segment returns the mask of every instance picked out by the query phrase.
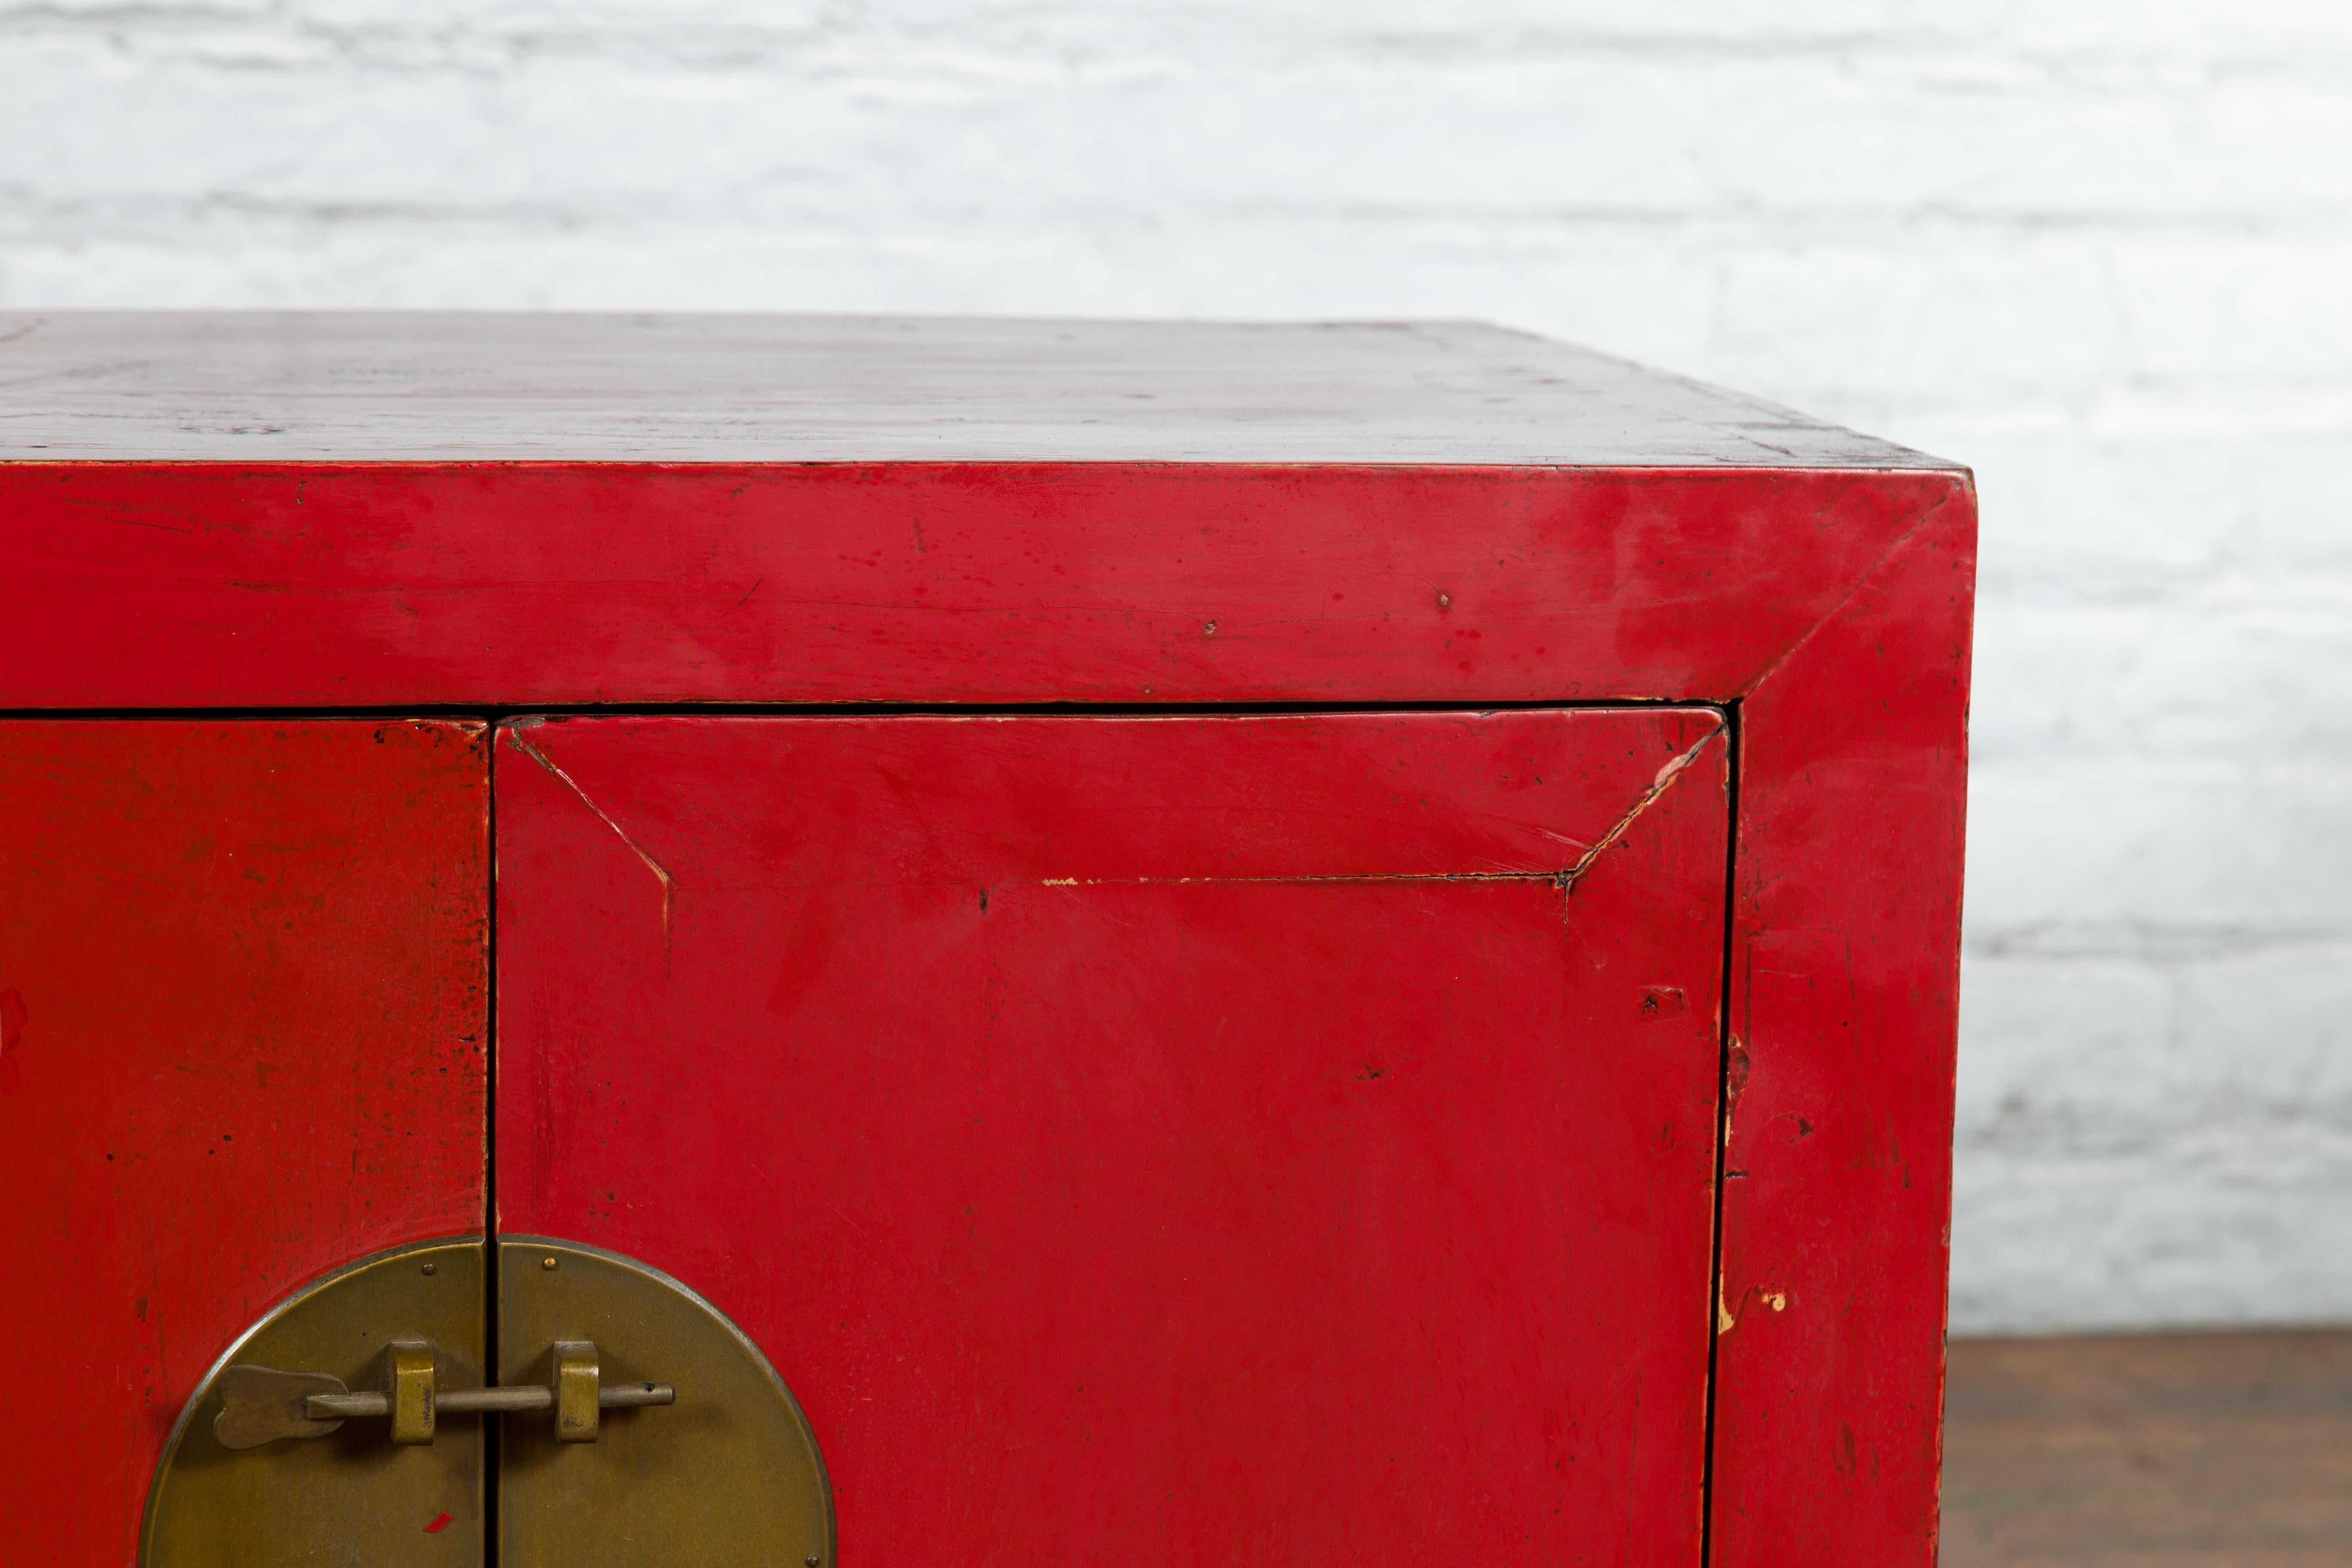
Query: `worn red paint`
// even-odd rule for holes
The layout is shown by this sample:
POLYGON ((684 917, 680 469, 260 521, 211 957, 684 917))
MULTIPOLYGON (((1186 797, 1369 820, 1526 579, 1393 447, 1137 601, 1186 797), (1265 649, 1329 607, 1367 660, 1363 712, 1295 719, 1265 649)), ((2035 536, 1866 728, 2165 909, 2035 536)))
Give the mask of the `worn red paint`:
POLYGON ((437 1515, 425 1526, 425 1533, 440 1533, 450 1522, 453 1516, 446 1510, 437 1515))
POLYGON ((1699 1539, 1726 834, 1727 738, 1711 710, 1181 719, 686 718, 551 722, 500 748, 501 1222, 620 1249, 695 1282, 770 1351, 823 1436, 845 1539, 871 1562, 1108 1561, 1144 1540, 1168 1563, 1693 1562, 1699 1539), (1646 1005, 1661 985, 1705 1003, 1665 1019, 1646 1005))
POLYGON ((480 1229, 483 1206, 486 754, 480 727, 441 722, 18 720, 0 721, 0 944, 10 975, 11 1060, 30 1037, 38 1057, 0 1113, 9 1178, 0 1240, 15 1285, 0 1294, 0 1344, 15 1361, 69 1371, 73 1393, 47 1405, 43 1441, 9 1443, 0 1485, 12 1562, 121 1564, 132 1560, 150 1475, 168 1431, 207 1366, 271 1302, 311 1277, 384 1247, 480 1229))
POLYGON ((15 1094, 22 1088, 22 1067, 18 1057, 28 1016, 20 990, 13 986, 0 992, 0 1094, 15 1094))
POLYGON ((1744 705, 1731 1028, 1744 1047, 1743 1094, 1727 1126, 1726 1165, 1747 1173, 1725 1189, 1722 1266, 1727 1296, 1769 1290, 1786 1297, 1786 1310, 1746 1313, 1719 1356, 1717 1402, 1717 1562, 1744 1565, 1773 1563, 1791 1542, 1834 1532, 1841 1563, 1930 1562, 1939 1452, 1964 784, 1974 509, 1958 494, 1913 521, 1830 617, 1770 669, 1744 705), (1811 1127, 1800 1140, 1774 1135, 1785 1115, 1811 1127))
MULTIPOLYGON (((545 440, 582 403, 449 404, 425 450, 389 461, 362 420, 348 453, 259 462, 272 437, 173 436, 153 453, 89 444, 75 461, 0 461, 0 538, 19 587, 0 671, 0 703, 23 708, 728 702, 1251 704, 1713 702, 1737 710, 1738 805, 1728 928, 1721 1253, 1712 1459, 1715 1563, 1758 1568, 1802 1553, 1826 1568, 1932 1563, 1975 498, 1965 473, 1891 448, 1808 438, 1778 458, 1727 433, 1747 416, 1719 401, 1660 437, 1679 456, 1651 458, 1611 432, 1666 430, 1651 414, 1692 394, 1612 370, 1523 430, 1538 455, 1488 462, 1491 443, 1387 451, 1381 425, 1195 419, 1181 461, 1139 460, 1098 435, 1117 422, 1073 416, 1004 461, 959 448, 950 431, 1052 401, 1051 331, 1006 328, 988 378, 990 402, 941 425, 927 402, 861 452, 686 461, 637 449, 625 421, 573 446, 545 440)), ((577 837, 580 875, 630 920, 671 918, 674 956, 690 980, 706 918, 688 844, 738 831, 689 798, 642 816, 621 781, 581 771, 576 793, 518 751, 499 749, 502 783, 577 837)), ((757 995, 762 1019, 807 1017, 859 930, 849 911, 805 900, 757 995)), ((592 1081, 512 1078, 506 1138, 566 1123, 600 1103, 592 1081)), ((37 963, 0 927, 0 955, 49 1043, 62 1003, 37 963)), ((1038 889, 1015 880, 959 888, 972 919, 1032 918, 1038 889)), ((724 1038, 635 1033, 687 1084, 724 1038)), ((48 1105, 69 1054, 40 1047, 6 1109, 48 1105)), ((1410 1083, 1410 1054, 1353 1058, 1359 1090, 1410 1083)), ((1286 352, 1344 403, 1350 372, 1304 341, 1286 352)), ((131 329, 97 372, 160 363, 131 329)), ((1637 843, 1646 814, 1570 897, 1583 900, 1637 843)), ((548 1164, 509 1174, 566 1191, 555 1145, 536 1141, 548 1164)), ((1669 975, 1627 977, 1683 989, 1697 1019, 1716 1003, 1669 975)), ((571 770, 553 725, 529 739, 571 770)), ((1684 1026, 1673 1014, 1640 1026, 1645 1040, 1684 1026)), ((1150 377, 1149 347, 1132 350, 1136 391, 1150 377)), ((761 1145, 757 1154, 790 1176, 790 1151, 761 1145)), ((275 318, 257 340, 312 331, 275 318)), ((250 363, 315 364, 310 350, 250 363)), ((832 1269, 860 1258, 846 1230, 832 1269)))
POLYGON ((1540 469, 1088 464, 730 465, 84 465, 0 464, 0 541, 40 594, 26 595, 13 655, 0 668, 0 705, 539 703, 704 701, 1138 702, 1738 700, 1829 617, 1895 540, 1932 511, 1973 516, 1964 477, 1949 472, 1540 469), (92 533, 92 517, 184 520, 92 533), (1323 586, 1333 580, 1360 584, 1336 616, 1323 586), (1423 585, 1434 577, 1455 584, 1441 608, 1423 585), (908 516, 924 518, 931 547, 915 550, 908 516), (1465 627, 1485 631, 1474 658, 1459 651, 1465 627), (562 545, 520 517, 567 530, 562 545))

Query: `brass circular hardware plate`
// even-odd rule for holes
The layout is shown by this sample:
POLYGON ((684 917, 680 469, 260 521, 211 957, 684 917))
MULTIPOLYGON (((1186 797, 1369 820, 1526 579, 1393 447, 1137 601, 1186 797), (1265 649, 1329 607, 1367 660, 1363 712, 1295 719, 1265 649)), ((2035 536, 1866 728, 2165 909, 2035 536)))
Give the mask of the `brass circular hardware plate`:
POLYGON ((184 1408, 167 1442, 150 1490, 139 1558, 143 1568, 255 1568, 316 1561, 369 1568, 416 1563, 424 1542, 450 1565, 483 1561, 483 1441, 478 1420, 452 1421, 429 1447, 387 1443, 383 1422, 346 1422, 311 1441, 278 1441, 239 1451, 223 1446, 214 1429, 223 1409, 220 1377, 232 1365, 253 1365, 326 1374, 354 1389, 385 1389, 397 1342, 431 1344, 436 1383, 446 1389, 481 1384, 486 1295, 483 1243, 474 1238, 428 1244, 376 1255, 315 1281, 269 1310, 218 1360, 184 1408))
POLYGON ((485 1560, 487 1518, 494 1517, 499 1563, 593 1568, 773 1562, 829 1568, 835 1557, 832 1498, 814 1431, 761 1350, 709 1303, 674 1279, 634 1260, 578 1243, 518 1237, 497 1247, 498 1376, 488 1389, 481 1373, 490 1304, 480 1239, 436 1242, 374 1256, 319 1280, 273 1309, 219 1359, 180 1416, 154 1476, 141 1546, 142 1568, 243 1568, 329 1561, 356 1568, 432 1561, 471 1566, 485 1560))
POLYGON ((606 1412, 594 1443, 561 1442, 551 1422, 503 1421, 499 1458, 499 1562, 502 1568, 737 1568, 753 1563, 835 1563, 835 1526, 831 1494, 814 1433, 791 1393, 760 1350, 712 1305, 669 1276, 616 1254, 561 1240, 513 1237, 499 1243, 500 1383, 546 1383, 552 1373, 551 1346, 568 1340, 594 1342, 608 1387, 656 1379, 675 1384, 677 1404, 669 1408, 606 1412))

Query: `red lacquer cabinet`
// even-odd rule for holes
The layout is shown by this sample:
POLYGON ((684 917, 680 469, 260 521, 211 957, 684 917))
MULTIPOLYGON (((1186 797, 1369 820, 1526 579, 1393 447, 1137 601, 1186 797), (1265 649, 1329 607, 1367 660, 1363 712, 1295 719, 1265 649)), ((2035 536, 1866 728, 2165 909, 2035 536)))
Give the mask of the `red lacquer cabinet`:
POLYGON ((5 1345, 26 1393, 0 1469, 13 1563, 982 1563, 1922 1565, 1933 1558, 1974 500, 1964 470, 1731 395, 1495 329, 676 318, 65 316, 0 321, 0 524, 13 585, 0 687, 0 1131, 6 1152, 5 1345))

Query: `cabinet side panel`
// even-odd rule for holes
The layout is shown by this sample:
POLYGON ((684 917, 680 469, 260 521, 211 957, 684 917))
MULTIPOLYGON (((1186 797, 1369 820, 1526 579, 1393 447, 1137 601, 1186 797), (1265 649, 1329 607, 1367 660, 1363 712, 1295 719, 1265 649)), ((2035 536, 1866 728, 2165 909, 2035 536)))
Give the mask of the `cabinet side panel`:
POLYGON ((1934 1561, 1948 1228, 1974 518, 1974 495, 1957 483, 1839 609, 1767 677, 1743 709, 1714 1472, 1714 1560, 1718 1568, 1760 1568, 1799 1561, 1829 1568, 1927 1568, 1934 1561))
POLYGON ((25 1378, 28 1403, 5 1440, 0 1494, 10 1562, 99 1564, 131 1561, 152 1471, 172 1425, 214 1358, 273 1303, 304 1280, 380 1248, 482 1227, 485 1109, 486 746, 480 726, 447 722, 17 721, 0 723, 0 1142, 7 1172, 0 1236, 11 1285, 0 1297, 0 1354, 25 1378))

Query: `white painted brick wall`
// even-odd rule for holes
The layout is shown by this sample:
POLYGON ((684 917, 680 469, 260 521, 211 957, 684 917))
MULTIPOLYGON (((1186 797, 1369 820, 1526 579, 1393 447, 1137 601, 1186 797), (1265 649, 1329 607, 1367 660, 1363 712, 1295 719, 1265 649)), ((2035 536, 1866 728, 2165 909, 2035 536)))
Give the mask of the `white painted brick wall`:
POLYGON ((2333 0, 1706 0, 1651 6, 1566 0, 0 0, 0 305, 424 305, 831 309, 1300 316, 1472 314, 1529 326, 1749 388, 1979 465, 1986 515, 1954 1307, 1962 1328, 2352 1318, 2352 726, 2337 689, 2352 668, 2352 5, 2333 0))

